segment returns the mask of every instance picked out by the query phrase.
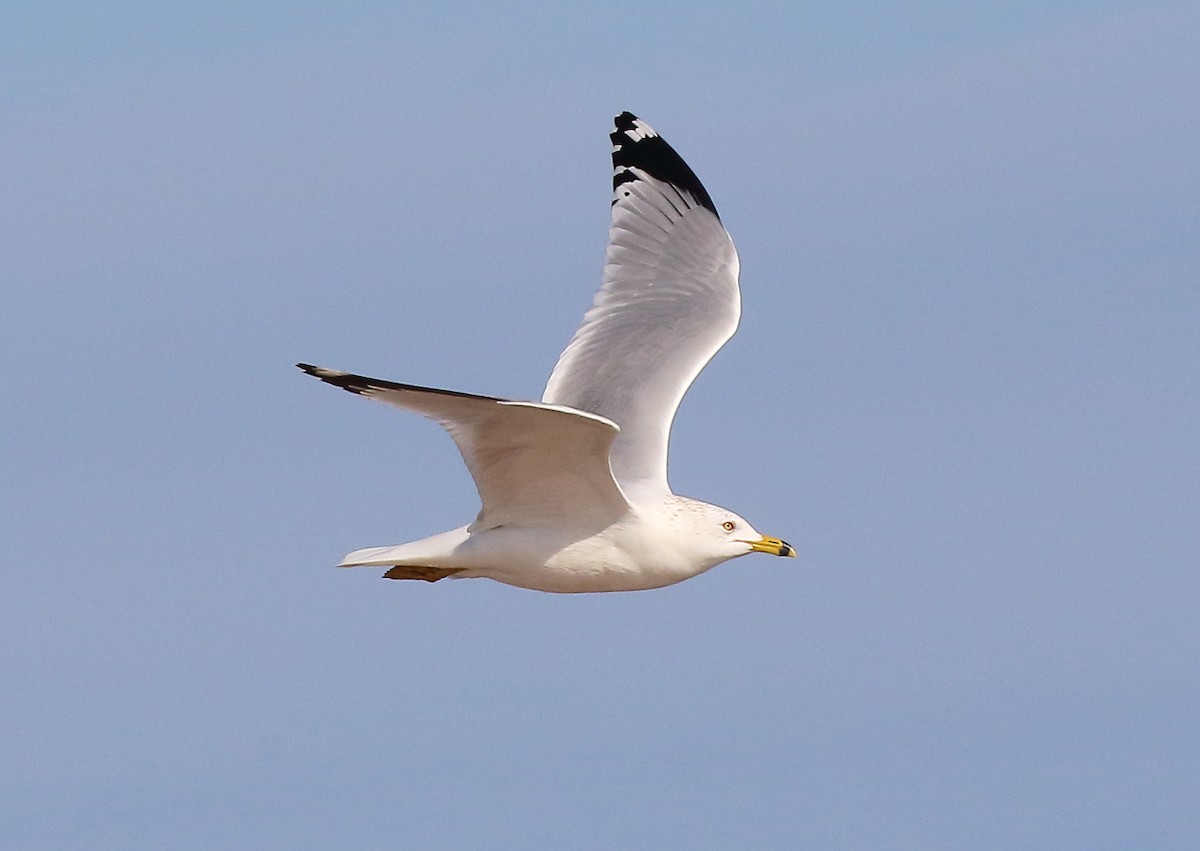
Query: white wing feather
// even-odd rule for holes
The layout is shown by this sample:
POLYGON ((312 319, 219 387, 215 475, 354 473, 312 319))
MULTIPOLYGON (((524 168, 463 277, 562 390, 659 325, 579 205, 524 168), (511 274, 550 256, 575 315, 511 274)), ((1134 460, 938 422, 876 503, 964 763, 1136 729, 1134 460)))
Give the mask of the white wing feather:
POLYGON ((599 414, 621 426, 611 453, 612 474, 626 491, 648 488, 668 493, 667 456, 670 427, 680 401, 699 372, 736 330, 740 317, 739 266, 736 250, 703 186, 679 156, 645 123, 627 113, 618 116, 614 141, 614 201, 603 283, 580 328, 561 355, 544 392, 543 401, 599 414))
POLYGON ((443 426, 453 438, 475 482, 483 507, 471 528, 473 532, 505 525, 603 528, 628 510, 628 504, 609 470, 608 459, 611 445, 619 429, 606 418, 556 405, 512 401, 402 384, 301 364, 303 371, 337 387, 428 416, 443 426))

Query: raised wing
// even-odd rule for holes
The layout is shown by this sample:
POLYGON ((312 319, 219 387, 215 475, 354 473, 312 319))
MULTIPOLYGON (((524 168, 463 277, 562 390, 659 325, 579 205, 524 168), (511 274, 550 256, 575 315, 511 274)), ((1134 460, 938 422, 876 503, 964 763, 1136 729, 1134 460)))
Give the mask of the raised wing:
POLYGON ((576 334, 561 355, 545 389, 542 401, 598 414, 620 425, 611 456, 612 472, 625 491, 647 488, 667 491, 667 453, 670 428, 680 400, 703 367, 735 331, 740 317, 739 264, 736 251, 705 188, 679 155, 646 123, 627 112, 618 116, 613 134, 614 196, 603 283, 576 334))
POLYGON ((298 368, 334 386, 425 415, 441 424, 453 438, 474 480, 483 506, 471 529, 475 531, 505 525, 535 526, 591 524, 601 528, 628 510, 628 503, 609 470, 609 452, 619 428, 603 417, 555 405, 513 401, 396 383, 298 363, 298 368))

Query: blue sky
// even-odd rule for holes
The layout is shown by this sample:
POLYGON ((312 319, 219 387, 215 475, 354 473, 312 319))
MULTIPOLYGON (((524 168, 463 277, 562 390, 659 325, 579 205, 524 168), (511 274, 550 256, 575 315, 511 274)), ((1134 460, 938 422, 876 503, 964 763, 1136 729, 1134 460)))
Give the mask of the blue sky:
POLYGON ((1200 6, 1194 3, 755 3, 703 10, 690 4, 444 4, 415 12, 385 4, 8 4, 0 31, 1 358, 9 376, 0 416, 0 550, 8 579, 0 625, 0 814, 13 847, 72 848, 1194 848, 1200 841, 1200 522, 1200 286, 1200 6), (480 581, 404 584, 331 568, 345 551, 439 532, 473 517, 477 497, 451 443, 434 424, 324 388, 292 368, 298 359, 398 380, 499 395, 535 398, 598 285, 608 211, 610 116, 627 108, 648 119, 703 178, 742 254, 743 326, 686 397, 673 434, 671 473, 675 490, 724 504, 798 547, 796 562, 750 556, 671 589, 622 595, 547 596, 480 581))

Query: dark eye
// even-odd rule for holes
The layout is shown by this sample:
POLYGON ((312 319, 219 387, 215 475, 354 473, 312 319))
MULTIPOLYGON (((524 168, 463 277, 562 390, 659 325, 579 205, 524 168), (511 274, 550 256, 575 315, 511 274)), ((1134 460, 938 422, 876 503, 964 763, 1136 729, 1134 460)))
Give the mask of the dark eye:
POLYGON ((728 520, 721 524, 723 529, 728 532, 732 532, 735 528, 735 523, 728 520))

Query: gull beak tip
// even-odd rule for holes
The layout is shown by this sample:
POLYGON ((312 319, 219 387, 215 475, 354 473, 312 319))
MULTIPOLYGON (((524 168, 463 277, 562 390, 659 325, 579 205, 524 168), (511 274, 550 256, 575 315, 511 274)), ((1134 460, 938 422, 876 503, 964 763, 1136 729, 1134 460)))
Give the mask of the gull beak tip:
POLYGON ((796 556, 796 551, 791 545, 777 538, 763 536, 760 540, 748 542, 752 551, 766 553, 777 556, 795 558, 796 556))

